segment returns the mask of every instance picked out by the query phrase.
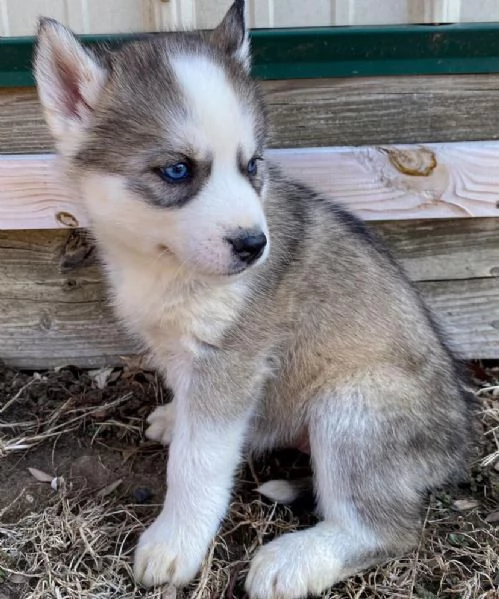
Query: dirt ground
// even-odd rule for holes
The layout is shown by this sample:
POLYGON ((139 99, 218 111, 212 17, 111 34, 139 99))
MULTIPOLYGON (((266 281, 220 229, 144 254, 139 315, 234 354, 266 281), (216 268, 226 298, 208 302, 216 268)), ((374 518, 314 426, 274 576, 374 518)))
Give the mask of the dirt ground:
MULTIPOLYGON (((143 439, 144 418, 155 406, 169 399, 156 375, 141 369, 139 361, 130 359, 122 369, 83 371, 70 367, 51 372, 29 373, 0 368, 0 599, 140 599, 243 599, 243 584, 250 557, 261 544, 282 533, 313 524, 313 506, 308 499, 290 509, 264 500, 255 491, 257 485, 270 479, 302 476, 310 470, 306 456, 297 452, 278 452, 259 462, 242 467, 229 514, 208 555, 199 578, 187 589, 180 591, 167 587, 146 592, 135 587, 131 575, 131 559, 138 534, 157 514, 164 494, 165 449, 143 439)), ((322 596, 326 599, 436 599, 499 599, 499 366, 474 364, 470 366, 482 408, 480 419, 485 431, 469 482, 456 489, 444 489, 430 499, 419 547, 413 552, 340 584, 322 596)))

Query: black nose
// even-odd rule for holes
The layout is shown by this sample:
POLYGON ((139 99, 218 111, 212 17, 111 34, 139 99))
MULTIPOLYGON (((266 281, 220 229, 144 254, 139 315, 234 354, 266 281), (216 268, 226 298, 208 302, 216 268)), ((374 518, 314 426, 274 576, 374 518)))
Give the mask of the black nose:
POLYGON ((234 253, 238 256, 239 259, 248 264, 255 262, 262 254, 267 243, 267 239, 264 233, 262 232, 256 234, 243 233, 235 237, 227 238, 227 241, 232 245, 234 253))

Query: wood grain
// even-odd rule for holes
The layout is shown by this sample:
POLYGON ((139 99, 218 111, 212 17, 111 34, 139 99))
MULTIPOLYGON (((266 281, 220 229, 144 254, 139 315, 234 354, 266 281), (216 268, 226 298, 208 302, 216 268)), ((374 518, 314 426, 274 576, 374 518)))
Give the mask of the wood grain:
POLYGON ((419 287, 430 308, 442 324, 452 347, 464 359, 478 358, 489 359, 497 359, 499 355, 499 283, 496 277, 486 279, 477 279, 418 283, 419 287))
POLYGON ((268 153, 290 176, 299 175, 301 179, 330 197, 339 201, 365 220, 393 220, 435 218, 454 218, 476 216, 498 216, 499 212, 497 205, 499 198, 499 142, 461 142, 457 143, 402 146, 383 146, 352 148, 313 148, 272 150, 268 153))
POLYGON ((309 147, 319 146, 396 144, 499 139, 499 105, 497 98, 499 75, 460 75, 456 76, 424 76, 347 79, 300 80, 268 81, 263 86, 269 107, 274 147, 309 147))
MULTIPOLYGON (((278 148, 417 143, 499 139, 499 74, 481 74, 476 75, 422 76, 268 81, 260 83, 267 100, 272 132, 272 146, 278 148)), ((53 151, 52 140, 43 120, 35 89, 30 88, 0 90, 0 153, 32 153, 53 151)))
MULTIPOLYGON (((279 164, 285 173, 299 178, 324 194, 339 201, 366 220, 394 220, 436 218, 454 218, 499 215, 499 142, 464 142, 460 143, 350 148, 314 148, 269 150, 268 157, 279 164)), ((72 228, 86 226, 87 219, 78 195, 63 178, 54 155, 12 155, 0 157, 0 229, 72 228)))
POLYGON ((76 262, 74 234, 63 231, 1 231, 0 238, 0 357, 6 364, 24 368, 42 368, 70 364, 87 367, 119 363, 119 356, 136 352, 134 346, 117 324, 109 307, 100 271, 95 261, 86 259, 88 252, 84 252, 76 262))
MULTIPOLYGON (((0 231, 0 358, 9 365, 26 368, 45 368, 69 364, 91 367, 120 363, 120 356, 136 353, 137 348, 114 320, 108 304, 100 270, 90 245, 80 231, 0 231)), ((374 223, 375 228, 387 242, 394 254, 417 283, 428 303, 445 327, 455 348, 465 358, 499 358, 499 219, 461 219, 452 221, 374 223)))
POLYGON ((74 228, 86 224, 86 215, 76 193, 68 187, 68 183, 64 181, 55 155, 12 155, 0 157, 0 224, 1 229, 74 228))
POLYGON ((442 281, 455 279, 495 278, 499 276, 499 219, 491 218, 463 219, 420 221, 400 221, 372 223, 378 234, 392 250, 410 278, 415 281, 442 281))

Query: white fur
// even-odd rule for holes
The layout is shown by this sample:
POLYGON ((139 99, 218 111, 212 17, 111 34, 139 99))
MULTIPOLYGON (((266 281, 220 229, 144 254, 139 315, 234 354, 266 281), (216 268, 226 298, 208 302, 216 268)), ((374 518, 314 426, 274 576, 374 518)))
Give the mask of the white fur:
POLYGON ((337 409, 338 404, 333 404, 329 397, 317 398, 310 408, 309 434, 314 473, 314 481, 319 511, 326 520, 341 523, 343 528, 349 531, 349 539, 347 545, 350 552, 357 555, 377 550, 382 543, 362 520, 353 503, 349 469, 344 468, 341 460, 330 460, 331 450, 324 452, 324 447, 333 446, 333 455, 342 455, 344 449, 341 443, 343 439, 351 439, 353 434, 363 437, 365 444, 368 437, 371 417, 364 402, 366 401, 355 384, 351 383, 335 390, 335 395, 342 396, 341 409, 337 409))
POLYGON ((247 159, 251 158, 256 149, 253 114, 241 102, 223 69, 206 56, 200 55, 181 55, 170 58, 178 81, 186 98, 189 109, 189 117, 180 130, 191 146, 201 153, 212 152, 215 160, 232 166, 231 171, 236 169, 236 158, 239 147, 245 152, 247 159))
POLYGON ((335 583, 341 578, 346 546, 341 542, 344 536, 339 528, 330 522, 322 522, 310 529, 285 535, 276 539, 259 549, 252 561, 246 583, 246 590, 252 599, 304 599, 310 594, 316 595, 335 583))
POLYGON ((147 419, 148 427, 145 434, 148 439, 159 442, 166 446, 170 444, 172 440, 175 417, 175 403, 172 401, 165 405, 158 406, 149 416, 147 419))
POLYGON ((106 269, 115 295, 114 300, 118 312, 134 333, 140 336, 154 349, 160 361, 173 353, 195 354, 203 343, 217 345, 222 334, 238 315, 246 292, 246 285, 241 279, 229 277, 214 281, 196 278, 176 257, 160 252, 156 247, 167 242, 172 226, 180 211, 156 210, 133 197, 119 177, 97 174, 85 177, 82 187, 91 220, 103 247, 103 256, 106 261, 106 269), (140 229, 136 225, 137 221, 141 223, 140 229))
POLYGON ((222 426, 213 422, 197 421, 189 411, 188 397, 177 397, 178 405, 170 450, 167 476, 168 490, 163 509, 154 523, 142 534, 136 551, 134 570, 136 578, 149 586, 160 583, 171 582, 178 585, 188 582, 199 569, 207 549, 226 511, 232 487, 233 472, 240 459, 246 420, 242 419, 222 426))
POLYGON ((251 58, 250 47, 249 34, 247 29, 245 32, 243 41, 239 48, 236 51, 234 56, 242 65, 246 72, 250 73, 251 67, 251 58))
POLYGON ((291 504, 298 498, 300 489, 292 485, 288 480, 271 480, 264 483, 257 488, 256 491, 275 502, 283 504, 291 504))
POLYGON ((237 316, 246 292, 245 284, 239 278, 207 281, 193 277, 174 255, 158 253, 155 247, 167 240, 175 216, 169 210, 157 211, 132 197, 118 177, 91 175, 82 182, 89 212, 98 237, 103 245, 106 269, 115 293, 114 303, 124 322, 152 348, 157 365, 167 376, 167 380, 175 395, 174 403, 160 408, 151 415, 150 437, 171 443, 168 468, 168 490, 163 510, 155 522, 141 536, 136 552, 135 565, 135 578, 148 585, 169 581, 178 584, 185 583, 195 575, 228 505, 235 466, 239 461, 246 421, 240 420, 222 426, 204 419, 198 421, 189 404, 192 362, 206 344, 217 345, 223 333, 237 316), (138 231, 135 222, 142 222, 142 228, 138 231))
POLYGON ((73 154, 79 145, 84 130, 90 120, 91 114, 107 78, 107 73, 95 60, 86 49, 81 46, 70 31, 55 21, 47 21, 40 27, 39 42, 35 62, 35 73, 40 101, 43 107, 46 120, 55 139, 58 150, 66 156, 73 154), (67 94, 65 88, 69 82, 77 88, 81 97, 81 101, 71 102, 71 95, 67 94))
MULTIPOLYGON (((350 399, 341 402, 343 408, 339 411, 337 402, 332 415, 330 398, 317 399, 310 411, 309 434, 313 460, 314 478, 319 511, 326 520, 307 530, 285 535, 262 547, 252 560, 246 584, 246 589, 251 599, 299 599, 318 594, 351 574, 348 564, 362 556, 373 554, 383 545, 383 541, 362 521, 351 498, 349 474, 340 460, 331 460, 331 452, 323 449, 351 437, 353 431, 360 435, 367 434, 367 423, 359 406, 362 400, 355 385, 351 384, 337 391, 350 399)), ((286 494, 286 490, 276 489, 271 486, 269 491, 286 494)), ((334 453, 341 456, 341 448, 334 453)))
MULTIPOLYGON (((180 128, 187 142, 202 156, 211 156, 213 160, 210 178, 195 200, 179 210, 175 220, 175 231, 170 240, 169 245, 175 253, 204 271, 224 275, 232 258, 231 249, 224 238, 240 230, 259 230, 265 233, 268 240, 268 231, 261 200, 246 177, 239 171, 238 156, 240 151, 245 163, 252 158, 256 150, 253 114, 244 108, 222 69, 205 56, 183 56, 172 59, 172 64, 189 104, 189 116, 180 128)), ((268 243, 260 262, 268 257, 268 243)))

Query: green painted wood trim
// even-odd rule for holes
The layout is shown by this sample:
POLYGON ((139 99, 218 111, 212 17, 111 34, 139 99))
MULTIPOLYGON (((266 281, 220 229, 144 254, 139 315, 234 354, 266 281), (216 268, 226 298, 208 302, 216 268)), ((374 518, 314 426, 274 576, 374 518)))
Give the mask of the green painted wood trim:
MULTIPOLYGON (((258 78, 275 79, 433 74, 499 73, 499 23, 389 26, 377 27, 341 27, 253 30, 251 34, 254 60, 253 73, 258 78)), ((34 37, 0 38, 0 87, 31 86, 33 82, 31 71, 34 37)), ((141 34, 137 35, 81 36, 82 40, 90 45, 105 43, 114 46, 128 40, 156 34, 141 34)))

